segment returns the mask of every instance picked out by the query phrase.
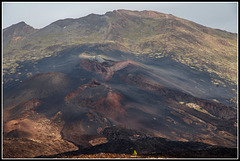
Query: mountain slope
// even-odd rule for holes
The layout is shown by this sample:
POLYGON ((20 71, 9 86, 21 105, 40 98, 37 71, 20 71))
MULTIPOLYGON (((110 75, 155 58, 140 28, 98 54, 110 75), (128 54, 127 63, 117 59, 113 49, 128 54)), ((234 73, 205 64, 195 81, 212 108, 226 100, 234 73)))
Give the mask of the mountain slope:
MULTIPOLYGON (((195 97, 173 88, 171 90, 171 84, 165 84, 170 87, 163 86, 160 79, 154 75, 149 75, 149 69, 143 68, 139 63, 127 60, 115 62, 105 59, 101 64, 96 60, 88 60, 79 58, 71 71, 65 71, 66 74, 52 72, 48 73, 38 74, 29 78, 22 83, 6 93, 4 100, 4 134, 5 138, 26 139, 45 144, 44 140, 48 137, 48 143, 56 144, 56 141, 60 142, 59 150, 72 151, 62 148, 67 144, 73 143, 80 149, 93 146, 95 141, 97 144, 111 142, 104 131, 109 127, 121 127, 143 131, 139 134, 134 134, 133 139, 139 140, 143 137, 162 137, 177 141, 185 141, 202 142, 214 145, 232 147, 236 147, 236 108, 219 103, 195 97), (112 72, 106 81, 106 77, 108 71, 112 72), (48 128, 48 132, 44 131, 48 128)), ((124 139, 129 138, 122 132, 117 133, 113 132, 113 136, 118 140, 122 134, 124 139)), ((46 155, 46 153, 39 152, 35 155, 46 155)), ((65 69, 64 66, 59 69, 65 69)))
POLYGON ((3 30, 3 42, 4 46, 6 46, 10 44, 16 43, 17 41, 22 40, 28 35, 33 33, 37 30, 32 27, 28 25, 24 22, 22 22, 24 21, 20 22, 9 27, 3 30))
MULTIPOLYGON (((163 155, 152 144, 155 139, 157 147, 162 145, 165 154, 174 154, 189 155, 189 147, 193 147, 193 153, 203 153, 212 157, 210 153, 215 151, 220 152, 212 156, 216 158, 222 150, 231 151, 231 157, 237 145, 237 84, 236 79, 237 35, 223 31, 208 28, 174 16, 151 11, 138 11, 118 10, 101 15, 92 14, 78 19, 69 19, 59 20, 39 30, 31 30, 23 36, 16 25, 3 30, 8 31, 14 31, 23 37, 14 43, 10 41, 3 49, 4 84, 3 111, 4 157, 70 156, 84 154, 88 152, 97 153, 101 151, 107 153, 130 153, 135 147, 142 155, 150 155, 154 154, 163 155), (114 146, 122 142, 126 146, 120 147, 114 146), (34 152, 31 147, 40 147, 34 152), (12 147, 13 143, 22 149, 12 147), (208 149, 209 153, 202 152, 208 149), (186 151, 182 151, 183 146, 186 151)), ((11 32, 7 32, 11 38, 11 32)), ((20 25, 27 26, 21 22, 20 25)))
MULTIPOLYGON (((221 77, 229 80, 236 84, 237 77, 236 73, 237 61, 237 35, 219 30, 208 28, 187 20, 181 19, 172 15, 168 15, 152 11, 139 11, 117 10, 112 12, 108 12, 104 15, 98 15, 92 14, 82 18, 76 19, 67 19, 57 21, 29 35, 26 41, 23 42, 11 43, 9 47, 4 47, 4 56, 7 63, 10 60, 34 60, 49 56, 67 46, 76 44, 93 43, 116 43, 122 45, 123 50, 139 55, 145 54, 151 57, 160 58, 168 55, 177 61, 198 69, 218 74, 221 77), (26 45, 28 46, 28 50, 23 50, 26 45), (18 54, 11 51, 18 50, 18 54)), ((14 66, 15 61, 8 64, 3 64, 5 69, 12 69, 12 73, 15 73, 14 66)))

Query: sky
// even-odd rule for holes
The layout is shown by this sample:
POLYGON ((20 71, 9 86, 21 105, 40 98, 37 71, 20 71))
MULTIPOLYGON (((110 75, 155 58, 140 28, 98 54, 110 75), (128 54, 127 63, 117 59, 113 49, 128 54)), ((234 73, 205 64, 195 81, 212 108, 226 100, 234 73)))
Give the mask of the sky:
POLYGON ((238 33, 238 1, 234 2, 170 2, 118 2, 74 2, 32 2, 2 2, 2 28, 5 28, 22 21, 31 26, 38 29, 42 28, 60 19, 71 18, 78 18, 86 16, 92 13, 99 14, 104 14, 109 11, 120 9, 136 10, 140 11, 145 10, 150 10, 157 11, 162 13, 171 14, 175 16, 189 20, 205 26, 218 29, 225 30, 229 32, 238 33))

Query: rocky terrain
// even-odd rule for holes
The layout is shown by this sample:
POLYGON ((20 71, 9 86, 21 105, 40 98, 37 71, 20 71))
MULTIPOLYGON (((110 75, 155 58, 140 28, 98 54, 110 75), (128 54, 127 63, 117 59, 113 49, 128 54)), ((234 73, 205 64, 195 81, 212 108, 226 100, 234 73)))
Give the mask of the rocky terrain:
POLYGON ((36 30, 22 22, 4 29, 3 72, 3 158, 10 158, 60 158, 127 158, 131 157, 190 158, 236 158, 237 154, 237 79, 236 75, 237 71, 237 51, 236 34, 209 28, 200 25, 174 16, 151 11, 138 11, 118 10, 101 15, 92 14, 83 18, 59 20, 41 29, 36 30), (136 155, 132 155, 134 150, 138 151, 136 155))

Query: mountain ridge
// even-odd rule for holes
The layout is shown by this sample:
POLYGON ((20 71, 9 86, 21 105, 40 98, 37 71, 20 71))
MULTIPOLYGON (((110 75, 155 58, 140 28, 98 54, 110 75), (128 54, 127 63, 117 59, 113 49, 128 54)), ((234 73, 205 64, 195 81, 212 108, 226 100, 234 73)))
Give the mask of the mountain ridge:
MULTIPOLYGON (((178 61, 197 69, 215 73, 225 79, 232 81, 236 84, 237 77, 236 71, 237 63, 233 60, 237 60, 234 54, 237 50, 236 45, 237 34, 233 34, 228 32, 213 29, 200 25, 196 23, 173 16, 151 11, 139 11, 117 10, 118 11, 108 12, 103 15, 98 15, 94 14, 75 19, 65 19, 56 21, 45 27, 34 32, 28 36, 28 40, 20 41, 16 43, 9 44, 9 47, 4 47, 4 56, 7 59, 16 59, 22 61, 22 53, 24 52, 28 60, 40 59, 44 57, 52 55, 54 51, 49 51, 48 49, 55 46, 55 51, 61 51, 63 46, 67 47, 72 45, 88 43, 115 43, 120 44, 127 50, 135 55, 146 54, 155 57, 159 57, 169 56, 178 61), (145 17, 151 17, 152 13, 154 18, 146 18, 140 15, 146 15, 146 13, 151 13, 145 17), (20 54, 17 55, 11 52, 17 49, 20 54), (37 54, 33 59, 30 55, 37 54), (159 16, 155 19, 156 15, 163 15, 159 16), (208 60, 216 60, 210 62, 208 60), (226 68, 227 65, 231 68, 226 68)), ((4 69, 11 70, 13 74, 16 69, 17 62, 13 61, 8 63, 10 65, 3 64, 4 69)))
POLYGON ((10 42, 8 41, 12 41, 14 43, 21 39, 24 39, 26 36, 31 34, 35 32, 36 31, 38 30, 36 28, 35 30, 32 26, 28 25, 23 21, 22 20, 21 22, 14 24, 11 26, 4 29, 3 30, 3 41, 4 39, 3 43, 4 45, 8 43, 10 42))

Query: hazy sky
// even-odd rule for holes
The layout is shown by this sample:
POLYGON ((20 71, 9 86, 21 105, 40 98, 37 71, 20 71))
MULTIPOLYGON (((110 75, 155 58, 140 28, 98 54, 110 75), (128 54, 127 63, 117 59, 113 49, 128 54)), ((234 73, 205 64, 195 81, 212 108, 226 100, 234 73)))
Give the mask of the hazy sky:
POLYGON ((203 25, 209 27, 225 30, 231 32, 237 33, 238 17, 238 1, 234 2, 214 2, 210 3, 204 2, 180 2, 182 3, 176 2, 167 3, 159 2, 94 2, 82 2, 78 3, 74 2, 31 2, 2 2, 2 24, 3 24, 2 28, 5 28, 13 24, 23 21, 28 24, 35 28, 42 28, 59 19, 84 17, 85 16, 92 13, 99 14, 104 14, 108 11, 112 11, 117 9, 142 10, 152 10, 168 14, 172 14, 178 17, 190 20, 203 25))

